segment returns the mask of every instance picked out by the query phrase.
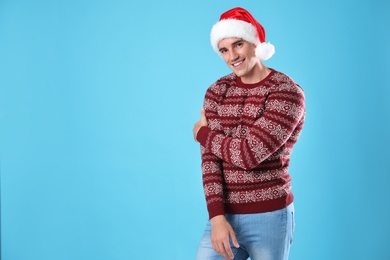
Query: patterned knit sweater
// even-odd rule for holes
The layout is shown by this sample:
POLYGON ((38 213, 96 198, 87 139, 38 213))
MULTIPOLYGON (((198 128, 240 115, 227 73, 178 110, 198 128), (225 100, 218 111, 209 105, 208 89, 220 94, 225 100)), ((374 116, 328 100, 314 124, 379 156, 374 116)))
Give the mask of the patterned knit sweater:
POLYGON ((293 197, 288 170, 292 148, 297 141, 304 123, 305 113, 305 99, 303 91, 293 80, 281 72, 271 69, 271 73, 261 82, 254 84, 245 84, 234 74, 230 74, 220 79, 208 88, 205 96, 204 107, 209 127, 201 127, 196 138, 201 143, 202 163, 202 176, 205 196, 210 219, 217 215, 224 215, 225 213, 242 214, 268 212, 286 207, 293 201, 293 197))

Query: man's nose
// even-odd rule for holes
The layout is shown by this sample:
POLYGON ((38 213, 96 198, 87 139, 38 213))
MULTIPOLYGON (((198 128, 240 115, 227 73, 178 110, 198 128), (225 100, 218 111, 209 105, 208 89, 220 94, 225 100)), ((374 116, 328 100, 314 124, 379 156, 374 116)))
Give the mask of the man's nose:
POLYGON ((237 60, 238 58, 239 57, 237 52, 233 49, 230 53, 230 60, 233 61, 237 60))

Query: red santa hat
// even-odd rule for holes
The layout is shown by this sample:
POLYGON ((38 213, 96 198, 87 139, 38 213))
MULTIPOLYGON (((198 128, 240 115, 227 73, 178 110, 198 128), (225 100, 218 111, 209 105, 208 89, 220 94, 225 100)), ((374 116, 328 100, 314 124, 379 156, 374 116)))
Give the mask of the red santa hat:
POLYGON ((214 50, 219 53, 218 43, 225 38, 233 38, 231 37, 240 38, 256 45, 256 56, 261 60, 268 60, 275 52, 274 46, 270 43, 265 43, 265 31, 261 24, 257 22, 255 18, 246 10, 239 7, 237 7, 227 11, 221 15, 220 19, 212 28, 210 37, 211 39, 211 44, 214 50))

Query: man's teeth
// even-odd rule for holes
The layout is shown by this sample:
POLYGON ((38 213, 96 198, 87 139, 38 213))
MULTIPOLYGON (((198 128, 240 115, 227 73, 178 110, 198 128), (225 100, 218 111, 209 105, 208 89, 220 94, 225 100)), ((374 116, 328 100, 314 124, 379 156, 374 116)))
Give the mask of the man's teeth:
POLYGON ((232 65, 235 66, 235 67, 240 65, 241 63, 242 65, 242 61, 235 63, 232 65))

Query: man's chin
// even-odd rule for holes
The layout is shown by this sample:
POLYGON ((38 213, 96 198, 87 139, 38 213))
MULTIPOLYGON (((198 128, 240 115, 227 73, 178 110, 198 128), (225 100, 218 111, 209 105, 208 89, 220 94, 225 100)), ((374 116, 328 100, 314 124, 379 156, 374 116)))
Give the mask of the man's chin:
POLYGON ((244 73, 240 70, 233 70, 233 72, 236 76, 241 77, 242 77, 244 73))

